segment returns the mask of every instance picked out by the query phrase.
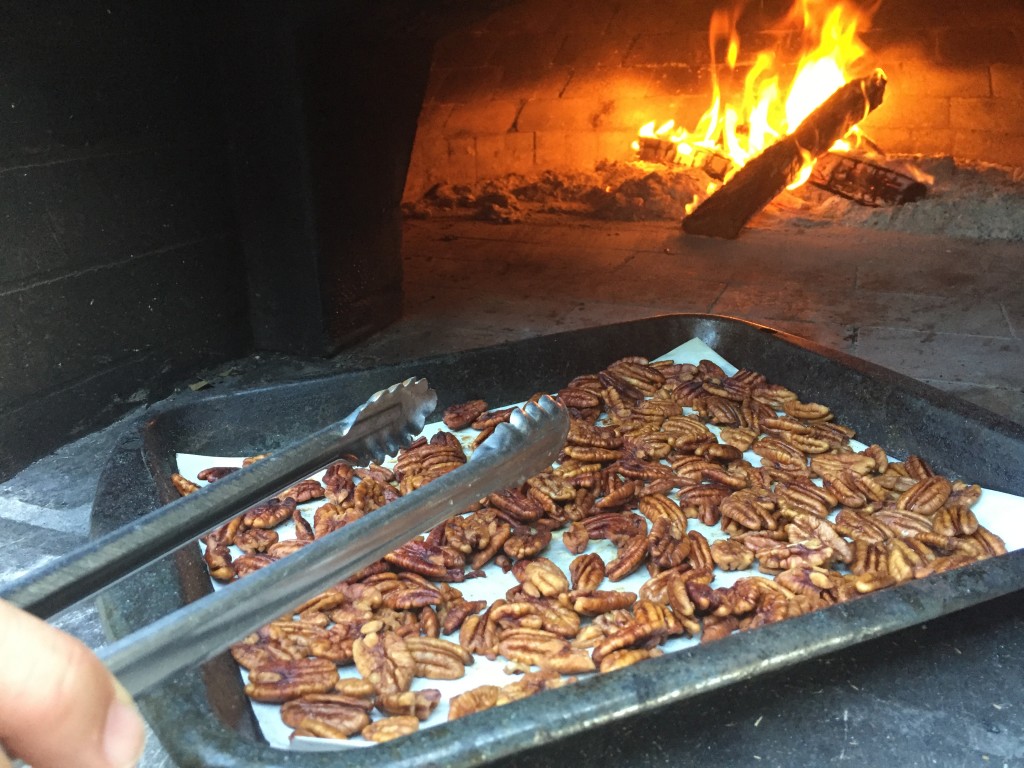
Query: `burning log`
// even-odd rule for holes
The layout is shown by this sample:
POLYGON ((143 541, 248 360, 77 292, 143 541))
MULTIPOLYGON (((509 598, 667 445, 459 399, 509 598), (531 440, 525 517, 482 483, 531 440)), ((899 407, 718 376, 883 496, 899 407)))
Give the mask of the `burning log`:
POLYGON ((854 125, 865 117, 882 102, 887 79, 880 69, 870 76, 850 81, 840 88, 813 112, 791 133, 765 150, 741 169, 723 186, 697 207, 681 224, 686 233, 735 239, 750 218, 759 211, 795 180, 806 160, 816 158, 824 153, 854 125))
POLYGON ((862 205, 873 207, 894 206, 919 200, 927 194, 927 185, 903 173, 867 160, 833 152, 827 152, 819 158, 809 178, 809 182, 827 191, 850 199, 862 205))

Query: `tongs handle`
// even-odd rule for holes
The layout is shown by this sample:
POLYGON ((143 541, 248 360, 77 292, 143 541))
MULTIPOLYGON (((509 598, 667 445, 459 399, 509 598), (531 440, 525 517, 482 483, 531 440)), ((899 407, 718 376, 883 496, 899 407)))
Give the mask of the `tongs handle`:
POLYGON ((396 500, 220 590, 206 596, 100 650, 100 656, 129 692, 136 695, 176 672, 207 659, 259 627, 292 611, 295 607, 449 517, 459 513, 490 493, 523 482, 555 461, 564 444, 570 420, 564 407, 546 395, 513 412, 509 423, 499 425, 465 465, 396 500))
POLYGON ((106 587, 221 524, 254 505, 302 480, 346 453, 370 455, 379 460, 409 440, 423 428, 426 419, 436 406, 436 395, 424 379, 409 379, 379 392, 344 419, 300 441, 146 515, 121 528, 91 542, 14 582, 0 591, 1 598, 44 619, 106 587))

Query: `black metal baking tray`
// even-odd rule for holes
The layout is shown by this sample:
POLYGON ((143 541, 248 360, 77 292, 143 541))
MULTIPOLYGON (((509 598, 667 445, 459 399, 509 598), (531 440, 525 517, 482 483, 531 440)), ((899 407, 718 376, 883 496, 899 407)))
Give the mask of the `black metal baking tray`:
MULTIPOLYGON (((575 331, 364 370, 339 372, 319 379, 222 395, 150 413, 121 436, 101 476, 93 510, 93 533, 103 534, 175 497, 169 481, 175 451, 230 456, 274 449, 338 419, 378 389, 412 375, 425 376, 440 395, 439 408, 478 396, 495 403, 519 401, 630 354, 659 355, 696 335, 737 366, 756 369, 808 399, 828 403, 840 421, 857 429, 859 439, 884 445, 895 456, 922 455, 939 471, 1024 496, 1024 428, 903 376, 783 333, 734 319, 703 315, 672 315, 575 331)), ((143 697, 139 705, 172 758, 181 766, 371 766, 472 765, 488 763, 565 765, 564 760, 605 759, 608 749, 630 765, 678 764, 686 755, 665 755, 665 749, 695 749, 708 741, 695 736, 646 732, 650 725, 664 732, 666 718, 697 719, 707 699, 721 709, 721 696, 708 692, 754 678, 766 680, 765 700, 776 697, 781 673, 792 686, 814 689, 806 667, 817 657, 845 649, 840 665, 861 643, 1019 590, 1024 584, 1024 552, 1017 552, 874 594, 853 602, 665 656, 377 746, 326 753, 294 752, 272 748, 264 742, 242 691, 237 667, 227 654, 172 679, 143 697)), ((110 589, 99 601, 105 625, 113 637, 121 637, 209 591, 210 584, 196 545, 190 545, 110 589)), ((855 658, 861 664, 900 674, 899 654, 873 652, 855 658)))

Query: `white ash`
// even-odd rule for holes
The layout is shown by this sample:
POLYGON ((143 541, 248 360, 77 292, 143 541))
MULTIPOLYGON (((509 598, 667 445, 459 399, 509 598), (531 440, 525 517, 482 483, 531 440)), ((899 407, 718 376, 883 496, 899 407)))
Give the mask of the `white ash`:
MULTIPOLYGON (((681 220, 686 205, 697 195, 704 199, 710 179, 702 171, 650 163, 599 163, 592 173, 548 171, 532 178, 514 174, 469 185, 436 184, 418 201, 406 203, 404 212, 411 217, 450 216, 470 217, 500 223, 513 223, 530 219, 531 215, 555 213, 608 221, 681 220)), ((750 228, 781 230, 837 225, 897 232, 936 234, 956 238, 1024 241, 1024 170, 954 160, 949 157, 903 157, 896 162, 913 165, 934 179, 924 200, 895 207, 871 208, 807 185, 781 195, 749 224, 750 228)))

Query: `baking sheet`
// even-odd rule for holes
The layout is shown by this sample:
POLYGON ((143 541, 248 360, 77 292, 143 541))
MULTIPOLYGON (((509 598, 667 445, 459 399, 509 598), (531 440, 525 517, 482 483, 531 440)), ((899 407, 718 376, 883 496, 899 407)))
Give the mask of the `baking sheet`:
MULTIPOLYGON (((1003 539, 1008 551, 1024 548, 1024 498, 985 488, 973 510, 981 524, 1003 539)), ((436 688, 442 693, 442 700, 430 718, 421 724, 421 728, 427 728, 447 721, 448 702, 452 696, 481 685, 505 685, 517 679, 504 671, 508 662, 502 659, 492 661, 478 656, 463 678, 455 681, 440 681, 415 678, 412 689, 436 688)), ((253 709, 267 742, 273 747, 312 750, 331 750, 373 745, 358 737, 343 741, 299 737, 290 740, 291 729, 280 721, 280 705, 252 702, 253 709)), ((490 602, 503 596, 508 589, 518 583, 513 576, 492 565, 485 568, 486 578, 468 580, 457 585, 468 600, 484 599, 490 602)), ((703 359, 713 360, 731 375, 737 369, 699 339, 693 339, 657 358, 697 364, 703 359)), ((177 455, 178 471, 196 483, 198 471, 211 466, 240 466, 242 457, 206 456, 181 453, 177 455)), ((543 555, 554 562, 567 574, 573 557, 555 538, 543 555)), ((623 580, 603 587, 636 593, 649 578, 644 568, 623 580)), ((760 574, 755 567, 745 571, 727 572, 716 569, 714 587, 725 587, 744 577, 760 574)), ((710 542, 727 537, 718 526, 711 527, 690 519, 688 529, 700 531, 710 542)), ((597 552, 607 563, 615 557, 616 549, 610 542, 599 540, 590 542, 587 552, 597 552)), ((699 644, 699 638, 677 637, 663 644, 661 648, 667 653, 699 644)), ((318 500, 300 506, 309 521, 322 500, 318 500)), ((429 437, 444 427, 440 422, 427 426, 422 435, 429 437)), ((470 430, 459 434, 467 448, 478 433, 470 430)), ((756 465, 761 459, 749 450, 744 457, 756 465)), ((341 667, 342 677, 358 675, 353 668, 341 667)), ((285 526, 277 529, 283 538, 290 538, 285 526)), ((860 451, 865 445, 851 440, 851 447, 860 451)), ((226 586, 215 582, 214 589, 226 586)))

